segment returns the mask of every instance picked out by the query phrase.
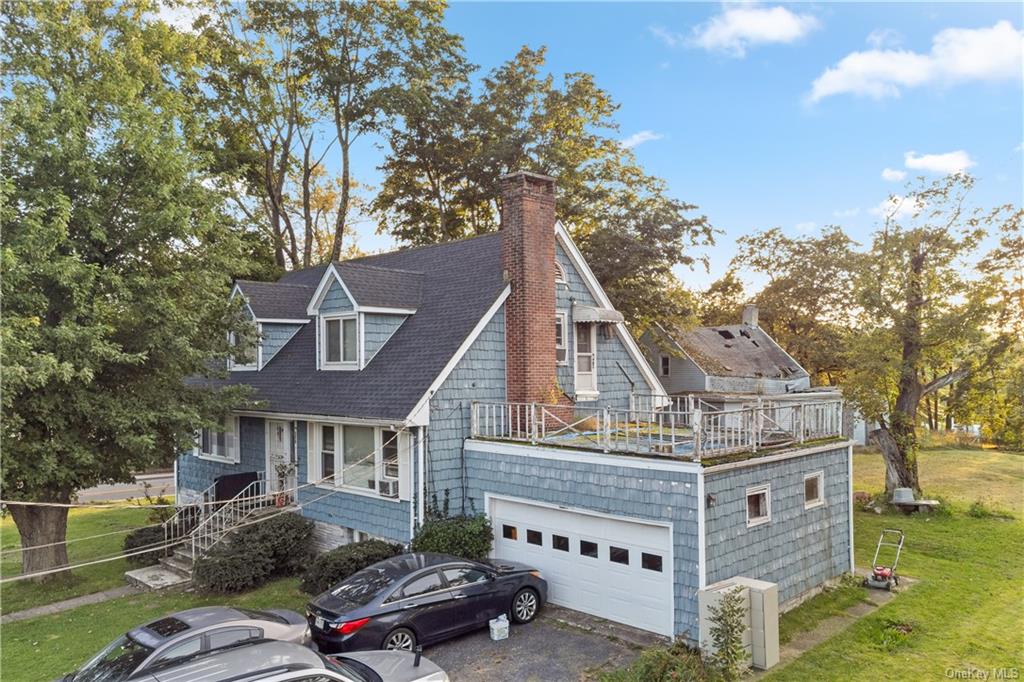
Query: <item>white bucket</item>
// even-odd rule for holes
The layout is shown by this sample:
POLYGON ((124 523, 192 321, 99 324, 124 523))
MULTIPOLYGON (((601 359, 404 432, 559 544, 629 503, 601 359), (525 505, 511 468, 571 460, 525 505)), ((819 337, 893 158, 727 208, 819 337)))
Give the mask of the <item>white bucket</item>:
POLYGON ((509 632, 509 622, 506 615, 502 614, 502 615, 489 621, 490 632, 490 636, 493 641, 500 641, 508 638, 509 632))

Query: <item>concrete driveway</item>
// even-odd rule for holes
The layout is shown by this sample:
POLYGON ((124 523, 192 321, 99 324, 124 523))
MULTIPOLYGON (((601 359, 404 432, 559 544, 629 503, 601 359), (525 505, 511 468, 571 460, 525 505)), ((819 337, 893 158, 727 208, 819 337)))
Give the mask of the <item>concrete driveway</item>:
POLYGON ((454 682, 573 682, 596 679, 599 672, 625 666, 634 659, 642 648, 663 642, 658 636, 563 608, 547 605, 535 622, 522 626, 511 626, 508 639, 496 642, 490 640, 488 630, 481 630, 424 650, 424 655, 444 669, 454 682))

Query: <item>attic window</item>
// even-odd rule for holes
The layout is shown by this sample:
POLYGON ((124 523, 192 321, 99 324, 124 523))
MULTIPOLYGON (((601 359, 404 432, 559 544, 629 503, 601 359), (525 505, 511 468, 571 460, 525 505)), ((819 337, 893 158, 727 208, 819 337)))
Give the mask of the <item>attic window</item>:
POLYGON ((715 330, 721 337, 727 340, 731 340, 735 338, 735 337, 730 331, 726 330, 715 330))

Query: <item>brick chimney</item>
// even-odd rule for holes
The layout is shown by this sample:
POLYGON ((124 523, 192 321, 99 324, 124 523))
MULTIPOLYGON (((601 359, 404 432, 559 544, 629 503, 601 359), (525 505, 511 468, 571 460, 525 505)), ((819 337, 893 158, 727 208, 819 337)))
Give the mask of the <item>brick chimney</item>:
POLYGON ((505 303, 507 399, 511 402, 549 402, 556 375, 555 332, 555 205, 554 180, 546 176, 521 171, 501 177, 501 200, 502 267, 505 280, 511 284, 511 293, 505 303))

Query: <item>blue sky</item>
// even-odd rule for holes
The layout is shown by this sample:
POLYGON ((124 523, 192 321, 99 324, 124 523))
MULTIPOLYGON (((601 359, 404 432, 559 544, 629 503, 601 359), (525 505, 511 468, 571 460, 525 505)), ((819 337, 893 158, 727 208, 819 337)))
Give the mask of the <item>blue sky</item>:
MULTIPOLYGON (((700 288, 726 271, 738 236, 778 225, 791 235, 813 234, 825 224, 839 224, 863 241, 878 223, 877 206, 919 174, 932 178, 966 164, 979 180, 973 196, 979 204, 1022 203, 1023 116, 1021 79, 1022 5, 966 3, 729 5, 702 3, 453 3, 447 13, 447 26, 464 37, 467 56, 485 72, 511 57, 522 45, 547 46, 551 72, 589 71, 619 104, 620 139, 649 138, 633 148, 647 170, 666 179, 673 195, 698 205, 724 233, 710 251, 711 272, 679 270, 687 285, 700 288)), ((379 151, 366 144, 355 156, 355 176, 371 185, 378 181, 379 151)), ((368 221, 357 224, 362 249, 377 250, 391 245, 368 221)))

